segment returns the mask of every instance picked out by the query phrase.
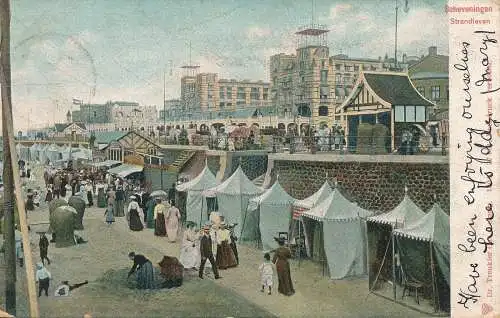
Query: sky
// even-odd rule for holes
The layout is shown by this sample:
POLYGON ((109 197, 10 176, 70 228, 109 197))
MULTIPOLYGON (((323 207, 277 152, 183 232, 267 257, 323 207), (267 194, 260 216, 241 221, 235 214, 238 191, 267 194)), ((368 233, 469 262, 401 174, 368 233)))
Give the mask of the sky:
POLYGON ((78 109, 71 104, 74 97, 88 103, 103 103, 109 100, 135 101, 143 105, 162 105, 164 93, 167 99, 180 97, 181 66, 191 63, 200 65, 200 72, 217 72, 220 78, 269 81, 268 66, 270 56, 279 53, 295 53, 296 33, 299 27, 314 22, 329 28, 328 41, 331 55, 343 53, 353 57, 376 58, 394 54, 394 35, 395 3, 399 2, 398 29, 398 52, 410 55, 426 55, 429 46, 437 46, 439 54, 448 54, 448 28, 444 9, 445 1, 423 0, 408 0, 409 11, 404 13, 405 0, 376 1, 372 0, 346 1, 316 0, 149 0, 12 0, 11 40, 12 88, 15 130, 24 130, 64 121, 66 111, 78 109), (165 93, 163 87, 164 77, 167 83, 165 93))

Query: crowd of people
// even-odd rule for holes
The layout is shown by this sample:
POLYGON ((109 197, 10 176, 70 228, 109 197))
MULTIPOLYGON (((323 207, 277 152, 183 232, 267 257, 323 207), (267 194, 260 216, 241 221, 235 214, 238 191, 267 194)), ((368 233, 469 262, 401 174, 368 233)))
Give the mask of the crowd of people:
MULTIPOLYGON (((169 243, 176 243, 182 234, 179 259, 166 255, 158 264, 163 280, 159 287, 154 281, 154 267, 149 259, 143 255, 131 252, 128 257, 134 262, 128 276, 135 274, 137 287, 141 289, 168 288, 181 286, 185 272, 197 272, 200 279, 204 279, 205 269, 212 271, 216 280, 221 278, 219 271, 237 267, 239 262, 237 239, 233 228, 238 224, 227 224, 225 218, 216 212, 211 212, 210 219, 200 230, 194 222, 186 222, 183 230, 181 212, 175 205, 175 197, 172 193, 173 185, 168 194, 162 191, 162 195, 152 195, 136 182, 116 177, 100 170, 84 169, 77 171, 65 169, 55 169, 49 166, 45 169, 43 177, 47 188, 45 202, 49 203, 56 198, 68 199, 72 196, 81 196, 88 207, 94 206, 94 198, 97 198, 96 206, 104 209, 104 220, 110 227, 115 221, 115 217, 126 217, 129 229, 133 231, 153 230, 155 236, 166 237, 169 243)), ((272 259, 269 253, 264 254, 264 261, 258 269, 262 292, 267 291, 270 295, 273 284, 273 272, 277 272, 279 293, 289 296, 294 294, 288 260, 291 256, 290 250, 284 246, 284 241, 276 239, 280 246, 275 250, 272 259)), ((49 283, 52 277, 45 264, 50 265, 51 261, 48 257, 49 242, 44 232, 40 232, 40 261, 37 265, 37 279, 40 297, 44 292, 48 296, 49 283)), ((38 201, 35 197, 39 192, 28 190, 27 207, 36 206, 38 201)), ((21 235, 19 231, 16 244, 20 265, 23 264, 21 235)), ((64 290, 69 284, 62 284, 58 290, 64 290)), ((88 282, 74 285, 80 287, 88 282)))

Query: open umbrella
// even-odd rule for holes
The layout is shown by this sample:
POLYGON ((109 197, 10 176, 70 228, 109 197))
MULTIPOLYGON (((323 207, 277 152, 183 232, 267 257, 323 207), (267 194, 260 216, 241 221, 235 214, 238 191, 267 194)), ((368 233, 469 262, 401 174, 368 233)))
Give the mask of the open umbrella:
POLYGON ((157 191, 153 191, 150 195, 150 197, 167 197, 168 195, 165 191, 161 190, 155 190, 157 191))

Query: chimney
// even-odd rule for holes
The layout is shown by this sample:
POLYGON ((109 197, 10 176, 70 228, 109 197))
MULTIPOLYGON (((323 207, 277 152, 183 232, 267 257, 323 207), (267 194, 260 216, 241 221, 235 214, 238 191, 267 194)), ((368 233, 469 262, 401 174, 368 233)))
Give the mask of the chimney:
POLYGON ((429 56, 437 56, 437 48, 436 46, 433 46, 429 47, 429 56))

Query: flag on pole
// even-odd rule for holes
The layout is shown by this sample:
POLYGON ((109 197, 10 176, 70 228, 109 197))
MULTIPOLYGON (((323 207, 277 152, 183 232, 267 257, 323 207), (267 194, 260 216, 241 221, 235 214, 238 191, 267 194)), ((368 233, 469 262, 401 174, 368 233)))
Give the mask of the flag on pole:
POLYGON ((408 2, 408 0, 405 0, 405 4, 404 11, 406 13, 408 13, 409 9, 408 2))
POLYGON ((78 99, 73 98, 73 104, 76 105, 82 105, 83 103, 83 101, 78 99))

